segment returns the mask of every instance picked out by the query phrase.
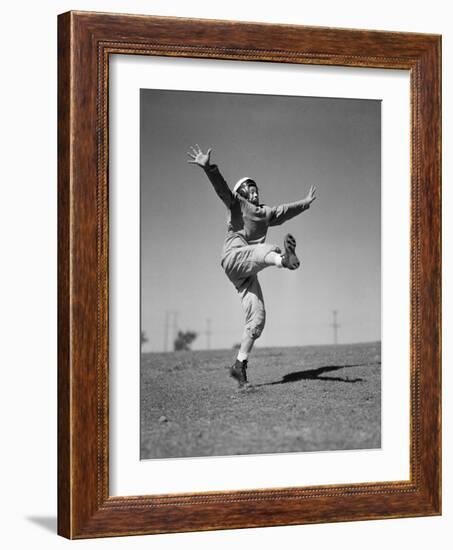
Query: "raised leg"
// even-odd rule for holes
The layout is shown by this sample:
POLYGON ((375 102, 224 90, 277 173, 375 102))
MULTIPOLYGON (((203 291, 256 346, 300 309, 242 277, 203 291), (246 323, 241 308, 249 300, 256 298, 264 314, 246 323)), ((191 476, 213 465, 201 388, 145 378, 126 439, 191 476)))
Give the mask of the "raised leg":
POLYGON ((265 257, 264 260, 267 266, 275 266, 280 268, 283 267, 282 264, 282 254, 278 253, 274 251, 270 251, 265 257))
POLYGON ((265 268, 275 264, 275 258, 280 254, 280 249, 276 245, 266 244, 258 244, 254 245, 249 245, 231 248, 222 260, 222 265, 227 275, 239 291, 241 290, 245 282, 251 277, 255 275, 265 268))

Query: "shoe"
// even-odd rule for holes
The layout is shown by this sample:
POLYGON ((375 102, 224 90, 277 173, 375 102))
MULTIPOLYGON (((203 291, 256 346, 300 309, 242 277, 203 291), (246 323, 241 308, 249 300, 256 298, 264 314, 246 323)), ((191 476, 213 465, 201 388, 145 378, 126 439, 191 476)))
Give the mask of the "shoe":
POLYGON ((242 362, 236 359, 235 363, 230 369, 230 376, 238 381, 239 387, 242 387, 248 384, 247 377, 247 360, 242 361, 242 362))
POLYGON ((287 234, 284 239, 284 249, 285 251, 282 257, 282 266, 288 269, 293 270, 297 269, 300 265, 299 260, 295 253, 296 244, 296 240, 291 234, 287 234))

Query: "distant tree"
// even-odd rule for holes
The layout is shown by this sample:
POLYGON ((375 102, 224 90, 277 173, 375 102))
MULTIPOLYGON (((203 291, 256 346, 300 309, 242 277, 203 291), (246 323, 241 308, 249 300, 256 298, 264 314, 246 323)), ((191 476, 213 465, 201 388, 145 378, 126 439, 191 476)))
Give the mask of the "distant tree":
POLYGON ((192 343, 198 336, 196 332, 190 331, 178 331, 177 337, 174 341, 174 351, 189 351, 192 343))
POLYGON ((147 342, 148 342, 148 339, 145 332, 143 331, 141 331, 141 345, 142 345, 147 342))
POLYGON ((233 343, 232 349, 236 350, 239 349, 240 349, 241 344, 239 343, 235 343, 234 345, 233 343))

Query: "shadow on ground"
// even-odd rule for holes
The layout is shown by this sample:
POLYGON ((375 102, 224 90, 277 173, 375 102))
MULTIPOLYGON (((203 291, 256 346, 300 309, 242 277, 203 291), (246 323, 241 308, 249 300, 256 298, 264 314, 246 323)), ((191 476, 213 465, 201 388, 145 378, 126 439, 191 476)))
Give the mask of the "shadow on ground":
POLYGON ((282 380, 262 384, 258 384, 255 386, 269 386, 297 382, 303 380, 337 381, 348 383, 353 383, 362 382, 363 378, 351 378, 328 376, 322 376, 323 374, 347 368, 356 367, 373 366, 380 365, 380 363, 374 363, 372 364, 337 365, 324 366, 314 369, 293 372, 283 376, 282 380))
POLYGON ((32 523, 36 524, 44 529, 53 533, 57 533, 57 518, 54 516, 30 516, 25 518, 32 523))

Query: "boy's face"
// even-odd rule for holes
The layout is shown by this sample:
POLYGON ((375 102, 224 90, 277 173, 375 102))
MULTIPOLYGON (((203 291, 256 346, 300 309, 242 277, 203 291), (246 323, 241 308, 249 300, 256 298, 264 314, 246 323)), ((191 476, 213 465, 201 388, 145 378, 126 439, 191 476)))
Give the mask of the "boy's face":
POLYGON ((258 189, 256 185, 256 184, 249 183, 248 186, 248 199, 252 204, 257 205, 259 204, 259 196, 258 189))
POLYGON ((259 194, 258 189, 255 182, 246 182, 242 185, 238 191, 241 195, 254 205, 259 205, 259 194))

